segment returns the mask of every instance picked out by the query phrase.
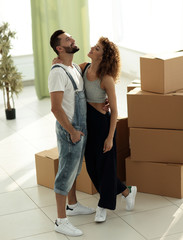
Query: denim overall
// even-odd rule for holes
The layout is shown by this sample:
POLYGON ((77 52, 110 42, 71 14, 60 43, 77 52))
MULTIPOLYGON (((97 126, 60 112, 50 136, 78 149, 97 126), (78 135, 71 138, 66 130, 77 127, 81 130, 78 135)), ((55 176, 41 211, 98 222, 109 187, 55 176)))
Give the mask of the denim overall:
MULTIPOLYGON (((78 89, 76 84, 71 74, 63 68, 71 81, 75 92, 75 106, 73 119, 72 124, 75 129, 80 131, 84 133, 84 136, 81 135, 81 139, 77 143, 73 143, 71 140, 70 135, 60 124, 57 120, 56 123, 56 127, 57 141, 59 156, 59 164, 58 171, 56 176, 55 181, 54 191, 59 194, 68 195, 68 193, 72 187, 74 182, 76 178, 79 174, 81 170, 83 159, 87 136, 86 121, 86 99, 84 90, 80 91, 77 91, 78 89)), ((59 65, 53 65, 52 69, 56 67, 62 67, 59 65)), ((78 71, 77 67, 76 68, 78 71)))

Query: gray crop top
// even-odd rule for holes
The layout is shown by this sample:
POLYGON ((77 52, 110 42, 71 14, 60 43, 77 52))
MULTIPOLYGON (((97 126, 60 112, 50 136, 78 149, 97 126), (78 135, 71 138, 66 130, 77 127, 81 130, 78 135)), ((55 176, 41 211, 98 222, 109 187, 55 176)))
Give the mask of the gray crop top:
POLYGON ((87 78, 87 76, 88 66, 84 73, 83 78, 85 87, 86 95, 87 102, 100 103, 104 103, 106 98, 106 94, 105 90, 104 90, 100 87, 101 81, 100 79, 96 79, 95 81, 89 81, 87 78))

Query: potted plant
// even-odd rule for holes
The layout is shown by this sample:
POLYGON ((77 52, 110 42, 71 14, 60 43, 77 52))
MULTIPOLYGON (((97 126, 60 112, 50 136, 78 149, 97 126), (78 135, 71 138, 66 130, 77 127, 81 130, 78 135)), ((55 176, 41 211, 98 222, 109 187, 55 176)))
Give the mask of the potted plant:
POLYGON ((18 94, 22 89, 22 73, 18 72, 16 67, 15 66, 11 56, 9 52, 11 48, 11 44, 10 40, 15 37, 16 32, 10 30, 9 28, 9 24, 7 23, 3 23, 0 27, 0 87, 3 91, 3 95, 5 108, 6 118, 9 119, 15 119, 16 117, 15 107, 13 95, 15 94, 18 95, 18 94))

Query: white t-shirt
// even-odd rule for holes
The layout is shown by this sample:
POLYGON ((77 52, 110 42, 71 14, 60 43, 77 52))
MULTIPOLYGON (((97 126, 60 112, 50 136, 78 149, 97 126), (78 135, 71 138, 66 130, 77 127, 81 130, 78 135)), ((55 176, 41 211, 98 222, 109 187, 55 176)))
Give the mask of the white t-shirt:
MULTIPOLYGON (((75 96, 75 92, 72 83, 70 79, 64 70, 60 67, 56 67, 50 71, 48 79, 48 86, 49 92, 63 91, 64 92, 62 104, 62 108, 63 108, 70 122, 72 121, 74 114, 74 110, 75 102, 74 98, 75 96)), ((72 67, 61 64, 54 64, 57 65, 61 65, 65 70, 71 74, 78 88, 77 92, 78 91, 82 91, 83 89, 83 79, 81 75, 78 71, 74 66, 72 67)))

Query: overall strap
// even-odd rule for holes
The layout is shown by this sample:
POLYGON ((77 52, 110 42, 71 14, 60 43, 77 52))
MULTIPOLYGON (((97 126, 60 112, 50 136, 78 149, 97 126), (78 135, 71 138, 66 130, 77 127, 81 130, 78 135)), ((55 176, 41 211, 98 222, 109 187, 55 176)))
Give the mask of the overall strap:
POLYGON ((77 64, 73 63, 74 66, 80 74, 82 77, 82 72, 80 68, 77 64))
POLYGON ((65 72, 68 76, 72 83, 73 87, 75 91, 78 89, 76 84, 72 76, 69 72, 66 71, 66 69, 59 65, 55 65, 53 66, 52 66, 51 70, 58 67, 61 67, 65 72))
POLYGON ((91 63, 87 63, 84 68, 82 75, 83 77, 84 75, 84 73, 87 68, 91 63))

